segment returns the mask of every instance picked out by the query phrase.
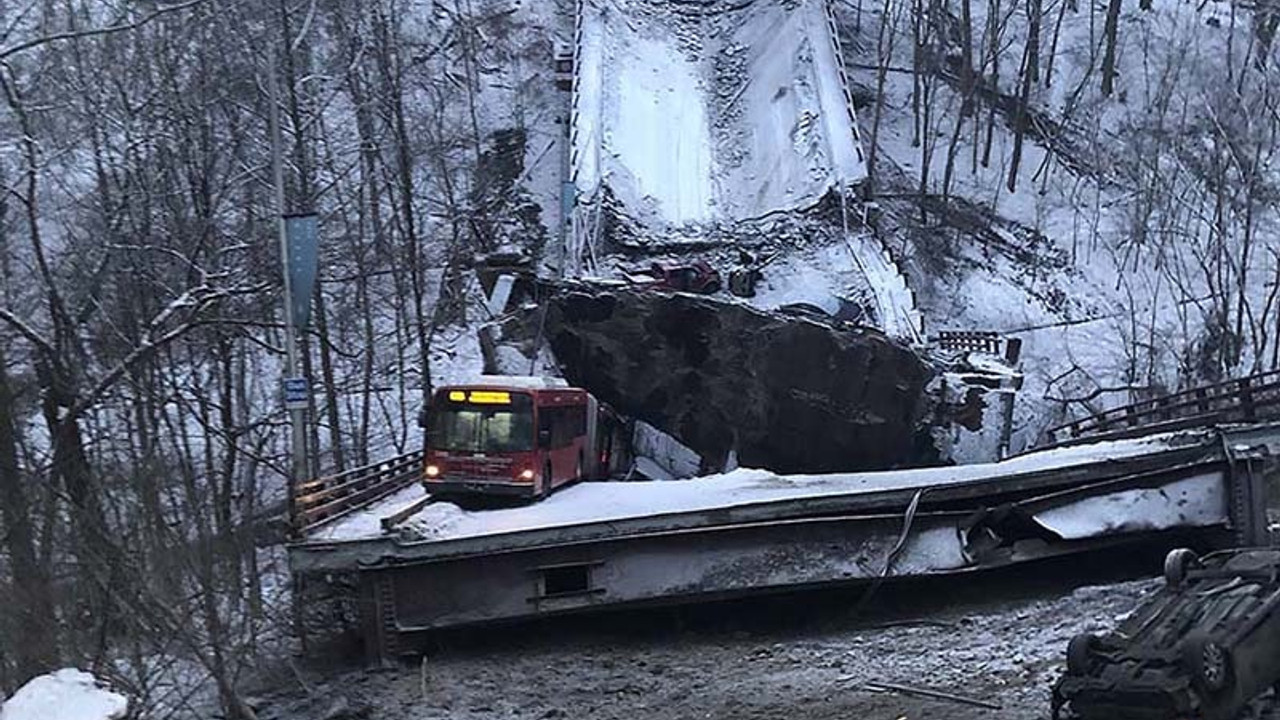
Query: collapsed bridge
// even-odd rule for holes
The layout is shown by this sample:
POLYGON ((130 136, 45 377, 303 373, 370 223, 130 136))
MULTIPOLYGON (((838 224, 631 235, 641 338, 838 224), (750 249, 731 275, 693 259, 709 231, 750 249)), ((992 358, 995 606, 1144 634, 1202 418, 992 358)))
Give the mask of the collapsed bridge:
MULTIPOLYGON (((342 493, 311 488, 331 512, 305 514, 312 521, 289 547, 291 568, 303 577, 344 578, 371 658, 387 658, 416 650, 415 639, 428 631, 505 620, 866 581, 874 578, 961 574, 1067 554, 1164 538, 1167 544, 1266 545, 1266 486, 1276 474, 1275 452, 1280 451, 1280 424, 1256 424, 1205 428, 1039 451, 991 464, 870 473, 787 476, 752 469, 684 482, 587 482, 564 490, 535 505, 473 512, 426 496, 407 464, 397 473, 382 467, 385 480, 359 487, 345 508, 342 493)), ((355 487, 348 477, 337 486, 355 487)))
POLYGON ((820 222, 803 216, 828 198, 837 198, 840 212, 834 228, 815 227, 805 234, 822 235, 831 229, 851 257, 843 261, 864 277, 873 297, 876 324, 895 337, 920 339, 922 321, 905 278, 883 245, 861 223, 859 204, 851 199, 868 174, 843 62, 843 53, 831 0, 705 0, 664 4, 647 0, 581 0, 577 3, 569 168, 565 196, 572 218, 563 253, 563 273, 572 277, 600 270, 605 255, 623 246, 683 252, 697 245, 735 243, 761 231, 756 220, 787 214, 802 224, 820 222))
MULTIPOLYGON (((1030 453, 1000 463, 886 472, 791 475, 749 470, 684 482, 582 483, 532 506, 473 512, 425 495, 418 481, 420 454, 407 455, 305 484, 289 553, 295 574, 352 590, 338 599, 354 608, 371 657, 386 658, 413 651, 419 635, 438 629, 543 616, 909 576, 958 574, 1152 539, 1234 546, 1267 542, 1266 488, 1275 475, 1280 428, 1261 412, 1218 412, 1241 397, 1227 392, 1181 401, 1150 415, 1141 410, 1063 429, 1077 444, 1030 453), (1209 410, 1160 434, 1142 426, 1186 406, 1209 410), (1121 427, 1123 434, 1089 441, 1087 434, 1121 427)), ((715 223, 748 220, 762 212, 797 209, 833 191, 843 199, 862 171, 852 110, 838 102, 843 86, 829 4, 820 0, 685 3, 687 18, 660 16, 644 0, 581 0, 578 9, 573 123, 573 231, 566 250, 567 274, 578 274, 607 250, 608 230, 626 220, 648 240, 677 244, 697 237, 715 223), (781 73, 774 63, 791 58, 798 64, 781 73), (773 117, 777 123, 756 124, 749 116, 773 117)), ((889 334, 909 338, 920 335, 918 316, 900 275, 872 237, 846 229, 842 238, 875 290, 879 320, 889 334)))

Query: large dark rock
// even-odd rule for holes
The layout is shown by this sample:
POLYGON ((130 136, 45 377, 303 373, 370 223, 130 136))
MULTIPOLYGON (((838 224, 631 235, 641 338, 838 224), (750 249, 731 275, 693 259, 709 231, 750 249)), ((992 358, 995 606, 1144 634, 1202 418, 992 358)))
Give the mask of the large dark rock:
POLYGON ((793 473, 886 468, 921 462, 914 454, 919 415, 924 409, 923 391, 931 371, 913 351, 875 331, 842 331, 811 321, 779 317, 746 307, 688 295, 570 289, 554 294, 546 320, 546 335, 570 383, 586 388, 624 414, 642 419, 669 433, 704 456, 716 470, 734 447, 742 465, 793 473))

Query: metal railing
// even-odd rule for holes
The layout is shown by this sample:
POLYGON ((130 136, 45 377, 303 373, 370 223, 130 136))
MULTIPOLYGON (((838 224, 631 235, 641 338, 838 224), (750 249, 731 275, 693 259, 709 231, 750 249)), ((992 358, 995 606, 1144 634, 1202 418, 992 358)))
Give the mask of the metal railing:
POLYGON ((361 467, 348 470, 341 473, 304 482, 296 486, 293 508, 294 514, 291 525, 295 533, 303 533, 350 514, 390 495, 411 484, 421 477, 423 454, 420 450, 361 467))
POLYGON ((1003 342, 1000 334, 993 331, 940 331, 935 340, 938 346, 944 350, 960 352, 974 351, 997 355, 1001 353, 1003 348, 1003 342))
POLYGON ((1022 345, 1021 339, 1006 337, 995 331, 966 331, 952 330, 950 331, 940 331, 932 340, 937 347, 947 352, 976 352, 1003 356, 1010 365, 1016 365, 1020 357, 1022 345))
POLYGON ((1280 369, 1200 387, 1115 408, 1047 429, 1044 445, 1066 444, 1076 439, 1124 435, 1138 429, 1154 430, 1179 428, 1227 422, 1250 422, 1280 417, 1280 369))

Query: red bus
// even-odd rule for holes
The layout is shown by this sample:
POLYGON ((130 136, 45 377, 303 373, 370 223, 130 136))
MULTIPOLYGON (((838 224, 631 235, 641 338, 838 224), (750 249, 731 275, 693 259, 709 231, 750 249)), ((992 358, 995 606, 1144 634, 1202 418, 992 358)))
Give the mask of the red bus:
POLYGON ((561 379, 489 376, 472 384, 442 387, 434 395, 427 415, 426 448, 423 481, 426 490, 433 495, 489 494, 541 499, 560 486, 582 479, 605 479, 621 458, 620 428, 614 415, 585 390, 571 387, 561 379))

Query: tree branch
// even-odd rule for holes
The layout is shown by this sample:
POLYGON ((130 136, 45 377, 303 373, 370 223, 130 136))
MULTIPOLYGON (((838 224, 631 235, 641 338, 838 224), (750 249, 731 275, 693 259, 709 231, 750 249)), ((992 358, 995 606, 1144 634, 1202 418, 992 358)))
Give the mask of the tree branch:
POLYGON ((214 322, 197 319, 202 310, 233 295, 257 292, 260 288, 247 288, 215 290, 206 286, 200 286, 186 291, 157 314, 148 324, 143 338, 138 345, 96 382, 93 387, 74 404, 62 418, 63 422, 75 419, 86 411, 94 404, 135 364, 194 329, 214 322), (192 319, 158 336, 154 334, 180 311, 189 308, 192 319))
POLYGON ((0 60, 20 52, 50 43, 65 40, 104 35, 133 30, 140 28, 163 15, 183 10, 201 3, 205 0, 189 0, 180 4, 161 7, 137 21, 101 28, 78 31, 63 32, 34 39, 0 51, 0 60))
POLYGON ((3 320, 38 347, 40 351, 51 356, 55 354, 53 346, 33 328, 19 318, 6 308, 0 307, 0 320, 3 320))

